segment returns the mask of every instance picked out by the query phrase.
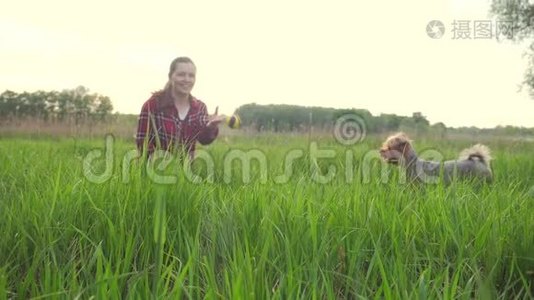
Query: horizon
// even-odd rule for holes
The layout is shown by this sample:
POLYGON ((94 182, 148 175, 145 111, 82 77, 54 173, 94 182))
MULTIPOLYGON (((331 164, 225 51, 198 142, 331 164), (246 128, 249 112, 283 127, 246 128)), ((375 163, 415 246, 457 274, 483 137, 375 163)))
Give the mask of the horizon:
MULTIPOLYGON (((253 102, 249 103, 242 104, 244 105, 254 104, 263 106, 267 106, 274 105, 274 106, 281 105, 288 105, 300 107, 305 108, 320 108, 342 110, 367 110, 374 117, 379 117, 382 115, 389 115, 391 114, 386 113, 372 114, 369 110, 365 108, 351 107, 339 107, 317 106, 307 106, 295 104, 276 104, 272 103, 260 104, 253 102)), ((499 128, 508 127, 509 126, 519 128, 534 129, 534 126, 530 127, 525 126, 505 125, 497 125, 493 127, 488 127, 466 126, 450 126, 446 123, 439 120, 435 122, 430 122, 430 126, 438 123, 442 123, 448 128, 457 129, 466 128, 470 128, 474 127, 478 129, 486 129, 490 130, 499 128)), ((139 116, 135 113, 124 113, 113 111, 113 114, 118 113, 116 114, 127 116, 139 116)), ((395 115, 401 117, 411 118, 413 115, 400 115, 394 113, 390 115, 395 115)), ((413 112, 416 113, 421 113, 423 117, 427 118, 424 112, 413 112)))
POLYGON ((169 64, 176 56, 190 56, 197 66, 197 82, 192 94, 206 103, 211 114, 218 105, 220 113, 230 114, 238 107, 248 103, 328 107, 340 109, 355 108, 368 110, 372 115, 391 114, 410 117, 414 112, 421 112, 432 124, 441 122, 453 128, 465 127, 494 128, 498 126, 534 127, 534 101, 525 90, 517 91, 529 62, 521 56, 527 49, 526 43, 500 42, 492 35, 486 38, 454 39, 454 30, 460 21, 483 21, 496 27, 496 22, 489 14, 490 1, 476 0, 466 3, 461 0, 441 1, 434 3, 414 1, 419 9, 411 11, 406 3, 388 2, 389 10, 384 11, 379 4, 369 3, 329 2, 309 3, 304 1, 257 3, 235 0, 222 3, 203 1, 199 3, 154 3, 149 6, 130 5, 128 14, 116 14, 122 11, 121 3, 96 2, 81 7, 63 0, 56 0, 49 3, 35 2, 30 12, 25 3, 10 3, 0 14, 0 39, 3 43, 0 53, 0 90, 26 91, 71 89, 81 85, 96 93, 110 97, 116 113, 137 114, 151 93, 165 86, 169 64), (441 38, 431 38, 427 29, 432 20, 441 21, 445 29, 441 38))

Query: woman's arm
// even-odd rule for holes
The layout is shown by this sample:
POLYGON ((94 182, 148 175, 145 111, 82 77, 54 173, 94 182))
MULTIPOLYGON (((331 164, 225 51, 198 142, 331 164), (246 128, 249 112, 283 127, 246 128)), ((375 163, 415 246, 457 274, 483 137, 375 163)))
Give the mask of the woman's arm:
POLYGON ((212 122, 208 121, 210 120, 207 110, 206 105, 202 103, 200 108, 201 120, 205 120, 204 124, 205 124, 203 128, 200 131, 197 139, 200 144, 205 145, 212 143, 217 137, 219 132, 218 123, 216 122, 212 122))
POLYGON ((149 157, 153 152, 155 147, 152 129, 152 127, 150 124, 150 115, 151 113, 150 108, 149 101, 146 101, 143 106, 139 116, 138 123, 136 138, 136 142, 140 155, 145 155, 144 150, 146 150, 146 155, 147 153, 149 157))

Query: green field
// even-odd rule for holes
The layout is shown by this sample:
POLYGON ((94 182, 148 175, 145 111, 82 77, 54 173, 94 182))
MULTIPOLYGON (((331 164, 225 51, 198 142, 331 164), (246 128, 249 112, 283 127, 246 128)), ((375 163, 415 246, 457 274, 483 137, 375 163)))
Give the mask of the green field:
MULTIPOLYGON (((405 183, 398 169, 383 166, 375 156, 382 137, 368 137, 362 142, 347 147, 328 137, 311 139, 295 136, 262 135, 257 137, 223 136, 199 152, 206 159, 194 162, 191 170, 183 170, 175 160, 163 171, 129 159, 134 147, 132 141, 117 139, 113 141, 107 164, 103 156, 96 158, 97 153, 105 154, 105 141, 68 138, 29 139, 9 137, 0 140, 0 299, 29 299, 150 298, 267 299, 438 299, 521 299, 534 297, 534 143, 497 140, 483 141, 493 150, 495 183, 487 187, 461 182, 445 188, 440 183, 417 186, 405 183), (313 151, 329 151, 330 158, 317 158, 313 151), (243 164, 237 159, 244 156, 255 156, 251 163, 243 164), (290 155, 295 155, 290 166, 286 162, 290 155)), ((427 139, 415 140, 415 148, 453 158, 471 141, 427 139)))

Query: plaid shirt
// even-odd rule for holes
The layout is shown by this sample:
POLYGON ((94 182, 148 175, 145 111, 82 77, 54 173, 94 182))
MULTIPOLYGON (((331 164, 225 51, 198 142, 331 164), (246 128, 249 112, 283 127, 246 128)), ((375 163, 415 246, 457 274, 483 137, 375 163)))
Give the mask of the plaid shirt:
POLYGON ((194 155, 196 141, 204 145, 209 144, 214 141, 218 134, 218 126, 207 127, 208 119, 208 115, 206 106, 202 101, 190 96, 190 108, 184 120, 179 119, 177 108, 171 102, 167 101, 167 105, 164 104, 163 98, 168 96, 165 91, 154 92, 151 98, 146 101, 143 106, 139 118, 136 139, 137 146, 142 154, 146 144, 149 157, 156 149, 162 149, 168 151, 182 150, 188 153, 192 159, 194 155))

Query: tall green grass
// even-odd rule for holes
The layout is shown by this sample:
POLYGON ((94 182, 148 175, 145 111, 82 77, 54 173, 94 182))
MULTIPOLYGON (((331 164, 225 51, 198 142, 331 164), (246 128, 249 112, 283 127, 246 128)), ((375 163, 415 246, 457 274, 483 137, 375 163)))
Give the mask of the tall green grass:
MULTIPOLYGON (((130 142, 118 140, 114 143, 114 164, 111 178, 98 185, 84 177, 83 160, 91 150, 104 147, 104 141, 67 139, 50 140, 0 139, 0 299, 161 298, 212 298, 349 299, 372 298, 400 299, 473 298, 521 299, 534 297, 534 195, 528 191, 534 185, 532 143, 489 143, 494 153, 495 183, 489 186, 458 183, 448 187, 437 185, 416 186, 400 183, 398 170, 388 169, 387 183, 382 181, 380 161, 372 161, 368 182, 363 177, 365 166, 361 158, 380 145, 377 138, 369 137, 365 142, 352 147, 341 146, 326 138, 316 141, 319 148, 336 150, 336 157, 314 161, 309 157, 307 139, 264 136, 256 139, 232 137, 202 148, 214 157, 216 168, 211 182, 191 183, 175 163, 161 174, 176 175, 174 184, 158 184, 149 179, 142 162, 132 164, 125 182, 121 164, 123 155, 134 147, 130 142), (233 149, 261 151, 267 157, 268 177, 265 183, 261 180, 259 164, 253 162, 251 181, 245 184, 241 178, 242 166, 237 162, 233 163, 232 180, 225 179, 222 160, 233 149), (294 162, 292 175, 286 183, 275 183, 273 177, 284 173, 284 157, 292 149, 304 149, 304 156, 294 162), (321 185, 313 180, 313 172, 327 172, 330 166, 336 166, 336 177, 321 185), (352 165, 347 165, 347 155, 352 158, 352 165)), ((461 141, 423 141, 416 144, 417 149, 437 149, 448 158, 454 158, 468 143, 461 141)), ((194 162, 194 172, 205 177, 208 168, 201 162, 194 162)), ((95 173, 104 171, 104 163, 96 161, 95 173)))

